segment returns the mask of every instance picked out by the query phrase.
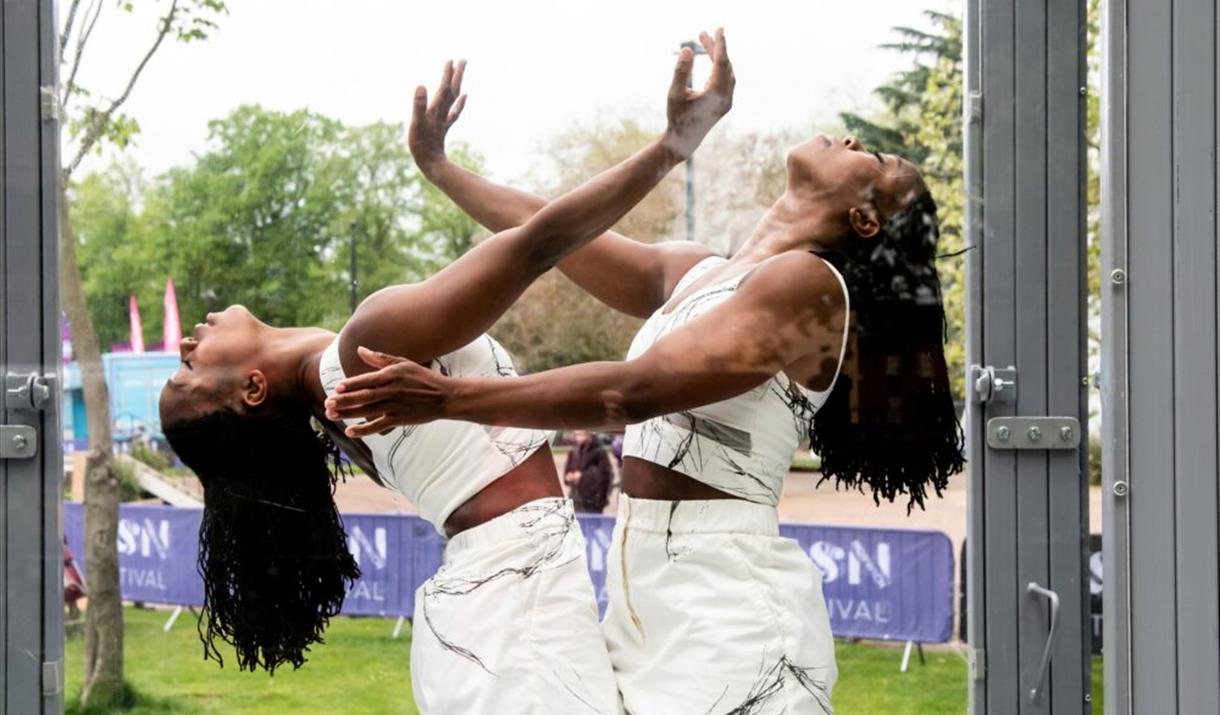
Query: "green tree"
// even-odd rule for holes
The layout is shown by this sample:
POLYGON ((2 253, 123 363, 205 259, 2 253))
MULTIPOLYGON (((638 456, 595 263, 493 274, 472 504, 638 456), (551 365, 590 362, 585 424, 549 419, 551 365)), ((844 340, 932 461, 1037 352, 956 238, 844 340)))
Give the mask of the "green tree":
POLYGON ((100 344, 106 346, 130 339, 128 297, 135 294, 140 307, 146 338, 160 335, 162 316, 159 309, 166 276, 159 271, 154 251, 144 226, 140 205, 146 186, 139 168, 131 163, 117 162, 104 171, 89 174, 70 188, 69 194, 71 218, 77 240, 82 279, 90 316, 100 344))
MULTIPOLYGON (((103 345, 128 338, 128 296, 136 294, 143 309, 146 337, 159 335, 162 316, 158 308, 167 277, 175 278, 183 318, 190 322, 207 312, 239 301, 273 324, 339 327, 350 314, 350 255, 354 246, 357 260, 357 301, 386 285, 421 280, 468 248, 478 226, 437 190, 422 183, 405 145, 403 126, 383 123, 348 128, 336 121, 307 111, 283 113, 247 105, 210 124, 209 146, 191 165, 172 169, 149 185, 134 166, 122 163, 87 177, 73 187, 73 217, 78 227, 84 282, 92 317, 103 345)), ((462 161, 476 170, 479 158, 459 147, 462 161)))
MULTIPOLYGON (((85 565, 90 577, 90 597, 84 625, 84 665, 80 702, 105 708, 123 699, 123 627, 117 544, 120 480, 114 464, 109 407, 109 396, 101 359, 101 350, 86 300, 69 203, 68 188, 84 156, 109 144, 123 147, 138 132, 138 124, 120 111, 152 58, 158 53, 167 38, 183 43, 204 40, 216 27, 215 18, 226 11, 224 0, 171 0, 162 4, 151 40, 114 95, 96 97, 76 80, 102 12, 110 3, 94 0, 83 6, 80 0, 71 0, 59 35, 60 60, 63 68, 58 101, 68 132, 66 157, 58 178, 60 293, 72 336, 75 358, 80 368, 89 436, 85 468, 85 565)), ((118 9, 132 11, 134 0, 118 0, 118 9)))

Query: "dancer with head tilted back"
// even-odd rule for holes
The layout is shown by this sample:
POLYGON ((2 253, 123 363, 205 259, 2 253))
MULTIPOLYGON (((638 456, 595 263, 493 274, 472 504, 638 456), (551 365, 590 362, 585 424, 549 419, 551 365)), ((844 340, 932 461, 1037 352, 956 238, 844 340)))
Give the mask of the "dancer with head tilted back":
MULTIPOLYGON (((715 72, 702 92, 686 90, 693 57, 687 50, 679 57, 668 98, 668 128, 657 140, 515 226, 493 236, 423 283, 385 288, 364 301, 337 335, 317 328, 273 328, 239 305, 210 315, 182 345, 182 366, 165 387, 160 404, 163 429, 174 450, 198 475, 206 490, 199 561, 205 584, 205 607, 200 625, 208 654, 220 659, 216 637, 234 644, 241 668, 301 666, 310 643, 318 642, 329 617, 338 613, 348 585, 358 574, 332 499, 335 444, 381 484, 400 491, 447 537, 443 567, 417 591, 411 667, 416 702, 423 713, 615 713, 620 707, 585 561, 584 546, 570 503, 563 499, 545 430, 446 421, 389 429, 352 438, 323 417, 322 404, 340 380, 370 370, 357 355, 357 345, 400 354, 454 378, 510 379, 515 373, 509 356, 485 331, 532 281, 574 250, 608 229, 693 150, 731 105, 732 72, 715 72), (310 423, 316 418, 334 443, 321 439, 310 423)), ((434 107, 460 82, 462 67, 446 68, 434 107)), ((414 96, 417 114, 426 110, 423 87, 414 96)), ((712 47, 723 56, 723 40, 712 47)))
MULTIPOLYGON (((939 232, 935 206, 917 169, 903 158, 871 152, 854 138, 817 136, 787 154, 788 185, 741 248, 727 260, 690 241, 642 245, 610 231, 557 264, 569 278, 613 309, 646 319, 624 362, 590 363, 502 381, 444 376, 382 351, 360 350, 361 357, 378 371, 343 381, 327 404, 328 414, 369 421, 348 430, 355 435, 436 419, 566 429, 626 426, 622 487, 607 580, 609 608, 603 625, 626 709, 634 713, 829 713, 836 672, 833 642, 818 571, 796 543, 778 536, 776 505, 795 450, 805 434, 822 459, 823 476, 891 500, 901 493, 918 506, 962 467, 960 430, 953 407, 943 350, 944 316, 935 259, 939 232)), ((485 180, 446 161, 442 140, 452 120, 443 105, 415 116, 411 134, 413 154, 427 177, 485 226, 498 231, 527 221, 547 205, 544 200, 485 180)))

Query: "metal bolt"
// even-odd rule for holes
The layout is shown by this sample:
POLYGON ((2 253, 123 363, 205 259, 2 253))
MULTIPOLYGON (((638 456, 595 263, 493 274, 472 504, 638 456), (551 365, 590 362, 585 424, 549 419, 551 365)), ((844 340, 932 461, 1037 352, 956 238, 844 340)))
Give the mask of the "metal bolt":
POLYGON ((1111 271, 1110 276, 1111 282, 1116 285, 1120 285, 1125 283, 1127 277, 1125 271, 1119 267, 1111 271))
POLYGON ((1062 426, 1059 432, 1061 440, 1065 442, 1069 442, 1073 439, 1074 431, 1071 426, 1062 426))
POLYGON ((1087 96, 1087 86, 1083 86, 1079 87, 1079 94, 1082 96, 1087 96))
POLYGON ((18 434, 12 437, 12 443, 16 449, 24 449, 27 445, 27 438, 23 435, 18 434))
POLYGON ((1085 693, 1084 696, 1084 701, 1087 703, 1091 703, 1092 701, 1091 693, 1085 693))
POLYGON ((1041 431, 1039 427, 1035 426, 1028 427, 1027 435, 1030 441, 1034 441, 1035 442, 1041 440, 1041 431))
POLYGON ((1116 481, 1113 486, 1112 490, 1115 495, 1121 497, 1125 496, 1128 492, 1128 484, 1124 481, 1116 481))
POLYGON ((996 430, 996 436, 998 440, 1003 441, 1008 441, 1010 436, 1010 429, 1006 426, 999 426, 996 430))

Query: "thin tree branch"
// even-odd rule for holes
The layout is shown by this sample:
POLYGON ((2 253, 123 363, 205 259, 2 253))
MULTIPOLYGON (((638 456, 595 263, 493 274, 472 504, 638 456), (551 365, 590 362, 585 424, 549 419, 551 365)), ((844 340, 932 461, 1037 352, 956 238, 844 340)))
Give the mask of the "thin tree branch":
POLYGON ((62 50, 66 45, 71 35, 71 31, 75 20, 75 16, 80 4, 81 0, 73 0, 68 11, 65 24, 59 40, 59 46, 62 50))
POLYGON ((104 111, 94 116, 84 137, 73 159, 63 171, 63 178, 65 182, 77 168, 84 157, 98 140, 118 109, 129 97, 140 75, 165 38, 172 29, 179 2, 179 0, 174 0, 162 21, 155 40, 133 71, 125 88, 120 96, 112 101, 104 111))
POLYGON ((81 63, 81 59, 87 42, 100 15, 102 4, 101 0, 90 0, 90 4, 85 11, 86 24, 77 40, 73 58, 73 62, 68 79, 63 85, 63 95, 60 102, 61 112, 66 111, 72 92, 75 88, 75 79, 81 63))

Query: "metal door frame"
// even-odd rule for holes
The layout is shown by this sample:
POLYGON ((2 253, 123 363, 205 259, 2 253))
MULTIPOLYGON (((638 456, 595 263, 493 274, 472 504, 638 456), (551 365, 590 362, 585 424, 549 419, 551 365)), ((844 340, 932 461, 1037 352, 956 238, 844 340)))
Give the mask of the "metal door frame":
POLYGON ((971 659, 971 713, 1087 713, 1091 710, 1087 564, 1087 425, 1085 238, 1085 3, 1081 0, 966 0, 965 34, 967 239, 975 248, 968 254, 967 363, 980 368, 1016 369, 1016 388, 985 393, 973 389, 981 371, 966 376, 971 397, 967 418, 970 479, 967 572, 968 591, 967 628, 971 659), (1075 419, 1079 448, 1022 450, 987 446, 988 420, 1018 416, 1075 419), (1029 586, 1053 590, 1058 600, 1057 636, 1050 647, 1045 679, 1040 673, 1054 619, 1045 593, 1029 586))
MULTIPOLYGON (((0 398, 0 424, 33 427, 38 453, 33 457, 0 459, 0 517, 3 527, 0 580, 6 606, 0 610, 0 631, 4 638, 3 666, 0 670, 1 711, 9 713, 59 713, 63 707, 63 634, 61 497, 63 468, 58 375, 62 361, 58 293, 58 223, 59 127, 55 104, 58 61, 54 0, 5 0, 0 7, 0 85, 3 101, 0 167, 3 173, 0 207, 0 372, 4 383, 0 398), (9 373, 19 377, 33 373, 48 376, 49 399, 35 408, 9 373)), ((9 434, 5 449, 29 441, 9 434)))

